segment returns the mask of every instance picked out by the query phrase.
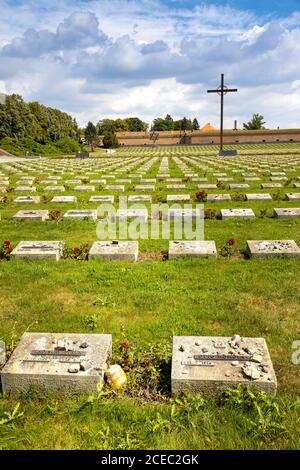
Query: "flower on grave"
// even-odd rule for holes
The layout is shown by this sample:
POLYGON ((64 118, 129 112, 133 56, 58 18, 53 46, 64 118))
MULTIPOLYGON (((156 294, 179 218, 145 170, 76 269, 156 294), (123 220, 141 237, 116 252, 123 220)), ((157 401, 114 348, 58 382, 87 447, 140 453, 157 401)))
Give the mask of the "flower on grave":
POLYGON ((7 241, 4 241, 3 245, 6 246, 10 246, 10 241, 6 240, 7 241))
POLYGON ((237 241, 233 238, 230 238, 228 242, 229 244, 229 245, 233 246, 236 242, 237 241))
POLYGON ((119 349, 121 350, 125 350, 129 349, 129 342, 127 341, 122 341, 119 345, 119 349))
POLYGON ((13 250, 10 246, 8 249, 8 253, 11 253, 13 250))
POLYGON ((79 252, 79 248, 77 247, 76 247, 73 249, 73 253, 76 254, 80 253, 79 252))

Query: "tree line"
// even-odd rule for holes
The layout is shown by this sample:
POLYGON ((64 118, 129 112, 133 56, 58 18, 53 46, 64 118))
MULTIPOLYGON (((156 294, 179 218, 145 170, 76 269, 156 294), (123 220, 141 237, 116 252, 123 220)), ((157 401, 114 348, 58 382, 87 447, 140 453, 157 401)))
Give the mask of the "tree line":
POLYGON ((14 94, 12 95, 7 95, 4 103, 0 105, 0 139, 8 137, 19 139, 30 137, 37 142, 41 143, 54 142, 64 138, 70 138, 79 141, 80 132, 76 120, 66 113, 59 110, 45 106, 37 102, 32 102, 26 103, 20 95, 14 94))

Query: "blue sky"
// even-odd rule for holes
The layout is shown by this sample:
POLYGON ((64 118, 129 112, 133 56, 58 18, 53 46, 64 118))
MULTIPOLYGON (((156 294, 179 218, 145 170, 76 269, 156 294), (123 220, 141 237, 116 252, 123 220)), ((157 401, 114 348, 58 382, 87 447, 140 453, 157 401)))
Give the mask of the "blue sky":
POLYGON ((219 119, 218 97, 206 94, 207 88, 218 85, 220 74, 224 72, 228 85, 239 87, 239 93, 227 97, 225 105, 226 127, 231 128, 235 119, 241 124, 256 112, 262 113, 269 127, 300 127, 300 0, 273 1, 257 0, 200 1, 188 0, 50 0, 0 0, 0 91, 8 93, 18 92, 27 100, 36 100, 71 113, 82 126, 89 120, 96 122, 101 118, 137 115, 150 122, 157 116, 169 113, 175 118, 184 116, 196 117, 201 125, 210 122, 217 126, 219 119))

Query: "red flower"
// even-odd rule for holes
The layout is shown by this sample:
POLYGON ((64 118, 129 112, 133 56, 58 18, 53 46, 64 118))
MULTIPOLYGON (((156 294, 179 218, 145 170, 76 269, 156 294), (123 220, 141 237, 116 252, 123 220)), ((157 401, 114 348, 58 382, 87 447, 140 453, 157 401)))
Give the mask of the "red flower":
POLYGON ((128 341, 124 341, 119 344, 119 349, 124 350, 128 349, 129 348, 129 344, 128 341))
POLYGON ((236 241, 234 238, 230 238, 228 242, 230 246, 231 245, 232 246, 233 245, 237 242, 236 241))
POLYGON ((3 245, 5 246, 9 246, 10 245, 10 241, 6 240, 7 241, 4 241, 3 245))
POLYGON ((76 246, 73 250, 74 253, 77 254, 79 253, 79 248, 77 247, 76 246))
POLYGON ((8 249, 9 254, 10 253, 14 250, 10 247, 8 249))

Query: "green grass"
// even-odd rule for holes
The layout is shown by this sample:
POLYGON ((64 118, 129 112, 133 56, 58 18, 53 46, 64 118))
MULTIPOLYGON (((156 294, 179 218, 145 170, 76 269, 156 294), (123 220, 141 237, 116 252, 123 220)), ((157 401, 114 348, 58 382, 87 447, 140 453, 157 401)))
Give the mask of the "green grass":
MULTIPOLYGON (((141 261, 135 264, 106 262, 62 260, 58 263, 42 261, 0 261, 0 339, 4 339, 11 350, 25 331, 84 333, 111 333, 113 337, 113 356, 115 361, 121 360, 118 346, 125 334, 130 346, 129 350, 135 365, 128 373, 128 387, 115 397, 107 387, 104 392, 92 397, 61 397, 56 394, 43 395, 32 391, 16 400, 9 397, 0 397, 0 449, 296 449, 300 447, 299 366, 292 364, 292 343, 300 338, 300 291, 299 260, 278 259, 270 260, 247 260, 242 256, 209 260, 161 261, 161 254, 168 250, 168 240, 140 240, 141 261), (232 395, 226 399, 190 397, 176 402, 170 398, 170 367, 172 335, 206 335, 229 336, 237 333, 243 336, 264 337, 267 342, 278 380, 277 399, 232 395), (152 363, 147 376, 141 375, 139 365, 145 357, 152 363)), ((280 199, 262 202, 233 201, 204 204, 219 213, 220 208, 251 207, 257 216, 254 220, 205 220, 205 239, 215 240, 219 250, 230 237, 237 239, 237 249, 244 251, 247 239, 293 239, 300 244, 299 219, 278 220, 272 217, 273 207, 299 207, 299 203, 285 200, 285 192, 300 192, 292 186, 300 170, 288 171, 288 178, 295 178, 280 190, 280 199), (267 208, 267 217, 261 219, 260 212, 267 208)), ((95 224, 87 221, 70 222, 16 223, 11 218, 20 209, 60 209, 63 213, 69 209, 97 208, 87 200, 94 194, 138 194, 127 184, 125 193, 112 193, 98 187, 94 193, 78 193, 70 188, 64 193, 50 193, 46 196, 75 194, 78 199, 77 204, 16 204, 12 200, 21 193, 8 192, 9 203, 0 205, 0 243, 7 238, 15 245, 21 240, 63 240, 71 247, 85 241, 91 243, 97 239, 95 224)), ((169 152, 176 156, 199 155, 200 147, 164 149, 121 149, 117 152, 126 160, 129 156, 163 156, 169 152)), ((190 194, 194 198, 198 183, 186 182, 186 190, 166 190, 165 183, 157 182, 156 193, 150 193, 162 202, 168 193, 190 194)), ((213 183, 217 179, 210 172, 189 163, 190 168, 213 183)), ((169 164, 171 177, 182 177, 182 173, 171 158, 169 164)), ((266 158, 280 169, 286 157, 282 155, 266 158)), ((250 183, 250 189, 241 192, 277 192, 273 190, 260 190, 260 183, 250 183)), ((150 178, 156 175, 161 161, 160 157, 144 177, 150 178)), ((9 175, 13 189, 19 177, 3 167, 3 172, 9 175)), ((35 172, 38 194, 43 194, 40 174, 35 172)), ((238 182, 242 182, 242 176, 224 170, 238 182)), ((207 192, 236 194, 226 188, 207 192)), ((245 158, 254 167, 261 157, 245 158)), ((297 146, 290 144, 285 149, 287 156, 297 146)), ((269 175, 260 175, 263 183, 269 180, 269 175)), ((125 177, 137 170, 133 169, 120 175, 125 177)), ((89 178, 101 177, 98 171, 89 178)), ((63 180, 75 176, 63 174, 63 180)))
MULTIPOLYGON (((250 434, 245 422, 249 414, 243 410, 230 410, 211 399, 203 409, 194 410, 181 428, 171 418, 171 403, 166 392, 166 398, 155 403, 130 399, 125 392, 123 398, 100 397, 93 406, 86 404, 86 397, 63 399, 57 396, 35 398, 30 395, 19 400, 24 415, 10 426, 0 426, 0 446, 7 448, 105 448, 105 439, 102 435, 108 425, 110 432, 108 445, 114 446, 128 435, 134 448, 269 448, 299 448, 299 409, 295 404, 300 391, 298 366, 291 364, 292 344, 299 332, 299 281, 297 261, 272 260, 251 262, 223 259, 218 261, 196 260, 160 263, 146 262, 133 265, 125 263, 69 262, 54 263, 44 262, 30 262, 2 263, 0 281, 1 295, 1 335, 9 344, 13 330, 18 338, 24 331, 91 332, 84 319, 94 316, 99 320, 93 333, 112 333, 114 342, 114 355, 121 337, 121 328, 124 327, 132 349, 148 350, 150 344, 159 343, 160 348, 167 347, 170 351, 172 335, 231 335, 235 333, 266 338, 279 382, 278 398, 285 413, 284 422, 288 433, 271 439, 257 438, 250 434), (148 420, 156 422, 158 412, 169 422, 152 432, 148 420), (104 300, 104 306, 96 300, 100 298, 104 300), (192 421, 195 425, 188 431, 192 421)), ((17 401, 1 397, 0 402, 0 418, 5 410, 12 410, 17 401)))

